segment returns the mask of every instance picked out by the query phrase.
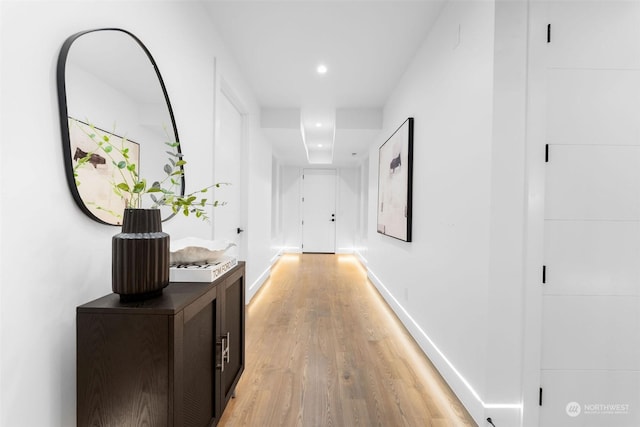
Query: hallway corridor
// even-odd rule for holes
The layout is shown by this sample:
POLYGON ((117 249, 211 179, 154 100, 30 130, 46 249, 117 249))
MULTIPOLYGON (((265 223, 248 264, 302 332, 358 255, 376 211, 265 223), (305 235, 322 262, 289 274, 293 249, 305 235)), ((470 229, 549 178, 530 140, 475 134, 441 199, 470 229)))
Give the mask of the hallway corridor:
POLYGON ((219 426, 290 426, 317 427, 386 426, 436 427, 476 425, 429 361, 425 357, 366 277, 365 271, 355 257, 348 255, 283 255, 272 271, 271 278, 256 295, 247 309, 246 342, 246 369, 236 389, 237 397, 231 400, 220 422, 219 426))

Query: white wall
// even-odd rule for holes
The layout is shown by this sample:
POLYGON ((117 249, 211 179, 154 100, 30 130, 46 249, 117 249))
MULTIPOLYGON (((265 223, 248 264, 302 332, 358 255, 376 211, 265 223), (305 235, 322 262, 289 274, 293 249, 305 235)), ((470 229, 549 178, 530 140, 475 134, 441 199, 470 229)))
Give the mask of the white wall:
POLYGON ((280 210, 281 214, 282 245, 285 252, 301 252, 301 232, 302 234, 301 223, 302 217, 300 200, 301 196, 301 182, 300 178, 302 169, 298 167, 283 165, 281 168, 280 196, 281 204, 280 210))
MULTIPOLYGON (((486 384, 482 396, 484 403, 498 405, 520 405, 524 394, 522 375, 524 343, 523 324, 524 303, 525 215, 525 184, 527 57, 527 22, 528 4, 523 1, 514 2, 508 0, 495 2, 493 125, 493 136, 491 158, 491 203, 489 285, 487 298, 486 369, 486 384)), ((520 408, 487 408, 485 416, 490 416, 496 425, 520 425, 521 418, 520 408)), ((534 394, 539 388, 533 387, 526 390, 527 394, 534 394)), ((529 404, 537 408, 537 400, 529 399, 529 404)))
MULTIPOLYGON (((4 207, 3 203, 4 197, 4 190, 0 179, 0 242, 5 242, 4 234, 3 217, 4 207)), ((3 135, 1 131, 3 128, 3 111, 5 103, 0 100, 0 165, 4 165, 3 161, 4 151, 3 135)), ((3 317, 0 313, 0 355, 4 354, 3 339, 3 317)), ((0 86, 4 80, 3 56, 3 54, 0 54, 0 86)), ((0 274, 0 309, 3 305, 2 290, 4 284, 1 273, 0 274)), ((4 380, 1 355, 0 357, 0 388, 3 383, 4 385, 4 380)), ((3 252, 0 245, 0 273, 4 270, 3 252)), ((2 398, 2 394, 0 394, 0 420, 4 419, 4 415, 3 405, 1 404, 2 398)), ((3 22, 3 5, 0 1, 0 23, 3 22)), ((1 46, 3 34, 0 29, 0 52, 2 52, 1 46)))
POLYGON ((484 422, 484 408, 480 399, 485 399, 488 325, 489 266, 491 218, 491 189, 494 22, 494 2, 449 2, 384 108, 383 132, 370 151, 368 185, 369 213, 366 258, 371 278, 478 423, 484 422), (376 233, 376 219, 378 148, 407 117, 414 117, 413 243, 406 243, 376 233))
MULTIPOLYGON (((271 149, 258 132, 259 112, 256 104, 206 17, 206 11, 192 2, 3 2, 0 25, 2 68, 0 87, 2 157, 0 161, 0 199, 3 203, 0 220, 0 261, 0 343, 2 350, 0 361, 0 426, 75 426, 75 307, 110 292, 111 238, 119 229, 101 225, 87 218, 75 205, 67 186, 64 172, 56 95, 55 68, 60 47, 66 38, 77 31, 102 27, 120 27, 131 31, 145 43, 158 63, 172 103, 187 164, 187 190, 208 185, 212 180, 211 161, 213 157, 214 115, 214 56, 225 77, 243 99, 248 110, 248 186, 256 185, 247 208, 256 212, 247 220, 255 230, 262 229, 262 212, 270 210, 271 149), (27 149, 27 155, 6 157, 8 145, 17 152, 27 149)), ((269 263, 269 226, 251 237, 255 250, 248 255, 248 284, 254 283, 269 263)), ((211 225, 188 218, 177 218, 163 225, 174 239, 190 235, 211 237, 211 225)))
POLYGON ((359 168, 340 168, 337 173, 336 214, 336 253, 353 253, 356 242, 358 211, 358 197, 359 191, 358 182, 359 168))
POLYGON ((281 225, 282 218, 280 213, 281 205, 280 201, 281 197, 281 169, 279 160, 274 156, 272 156, 272 164, 271 171, 272 169, 271 202, 271 237, 273 246, 279 246, 282 240, 281 225))
MULTIPOLYGON (((358 180, 359 168, 337 168, 336 206, 336 253, 353 253, 356 242, 358 215, 358 201, 359 187, 358 180)), ((301 202, 302 194, 301 177, 303 168, 297 166, 283 165, 280 174, 281 180, 280 192, 282 223, 282 245, 285 252, 301 252, 302 236, 302 230, 301 226, 302 216, 301 202)))
POLYGON ((271 218, 272 152, 270 143, 263 137, 259 130, 259 116, 255 114, 249 116, 249 135, 248 158, 246 166, 248 170, 246 191, 247 199, 245 206, 247 206, 247 266, 246 276, 247 290, 247 302, 251 299, 269 276, 273 257, 277 254, 278 250, 272 243, 271 232, 271 218))
POLYGON ((358 179, 358 188, 359 192, 358 199, 358 215, 355 247, 356 249, 356 253, 362 261, 366 261, 366 254, 368 243, 369 211, 369 160, 368 156, 363 160, 358 169, 359 174, 358 179))

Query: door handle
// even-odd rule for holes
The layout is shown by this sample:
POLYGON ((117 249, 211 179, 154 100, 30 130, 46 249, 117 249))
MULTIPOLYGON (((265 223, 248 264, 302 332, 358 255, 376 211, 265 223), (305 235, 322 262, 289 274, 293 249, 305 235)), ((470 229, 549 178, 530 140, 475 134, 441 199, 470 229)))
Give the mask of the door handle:
POLYGON ((225 336, 221 337, 220 341, 218 342, 221 346, 221 355, 220 362, 217 366, 223 373, 225 369, 225 364, 229 364, 230 360, 230 351, 229 347, 230 339, 230 334, 228 331, 225 336))
POLYGON ((226 341, 227 337, 222 337, 220 342, 218 343, 221 344, 221 356, 220 361, 221 363, 217 365, 217 369, 218 367, 223 373, 224 371, 226 358, 225 355, 225 350, 227 347, 227 343, 226 341))
POLYGON ((237 229, 237 234, 239 234, 245 231, 239 227, 237 229))
POLYGON ((226 335, 226 347, 223 352, 223 358, 226 358, 225 362, 228 364, 230 361, 230 347, 229 349, 230 341, 230 332, 227 332, 226 335))

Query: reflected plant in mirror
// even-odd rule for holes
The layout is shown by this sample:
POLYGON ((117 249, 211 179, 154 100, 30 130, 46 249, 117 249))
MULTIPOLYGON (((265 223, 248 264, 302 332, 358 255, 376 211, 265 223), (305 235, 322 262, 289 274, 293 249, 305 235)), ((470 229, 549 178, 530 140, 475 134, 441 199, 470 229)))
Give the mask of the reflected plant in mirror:
POLYGON ((122 220, 122 210, 143 207, 158 208, 162 206, 168 206, 174 214, 181 213, 185 216, 193 215, 197 218, 208 220, 206 206, 218 207, 227 204, 216 200, 210 201, 206 196, 210 189, 231 184, 227 183, 217 183, 187 194, 179 193, 186 163, 183 155, 179 150, 179 141, 165 141, 167 159, 162 169, 160 180, 150 181, 140 175, 139 166, 139 146, 125 137, 99 129, 92 124, 69 118, 69 126, 73 147, 73 173, 76 185, 85 203, 103 215, 110 216, 108 219, 118 222, 122 220), (112 191, 106 195, 99 190, 105 188, 105 182, 112 191), (145 196, 149 197, 149 201, 144 200, 145 196))

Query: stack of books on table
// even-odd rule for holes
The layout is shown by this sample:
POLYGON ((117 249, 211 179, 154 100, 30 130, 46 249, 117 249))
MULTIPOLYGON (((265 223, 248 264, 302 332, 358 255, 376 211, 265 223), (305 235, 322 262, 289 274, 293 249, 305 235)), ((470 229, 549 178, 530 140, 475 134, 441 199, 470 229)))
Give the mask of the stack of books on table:
POLYGON ((223 256, 216 261, 211 263, 199 265, 191 264, 181 264, 170 266, 170 282, 202 282, 209 283, 214 281, 222 276, 227 272, 237 265, 237 260, 235 257, 223 256))

